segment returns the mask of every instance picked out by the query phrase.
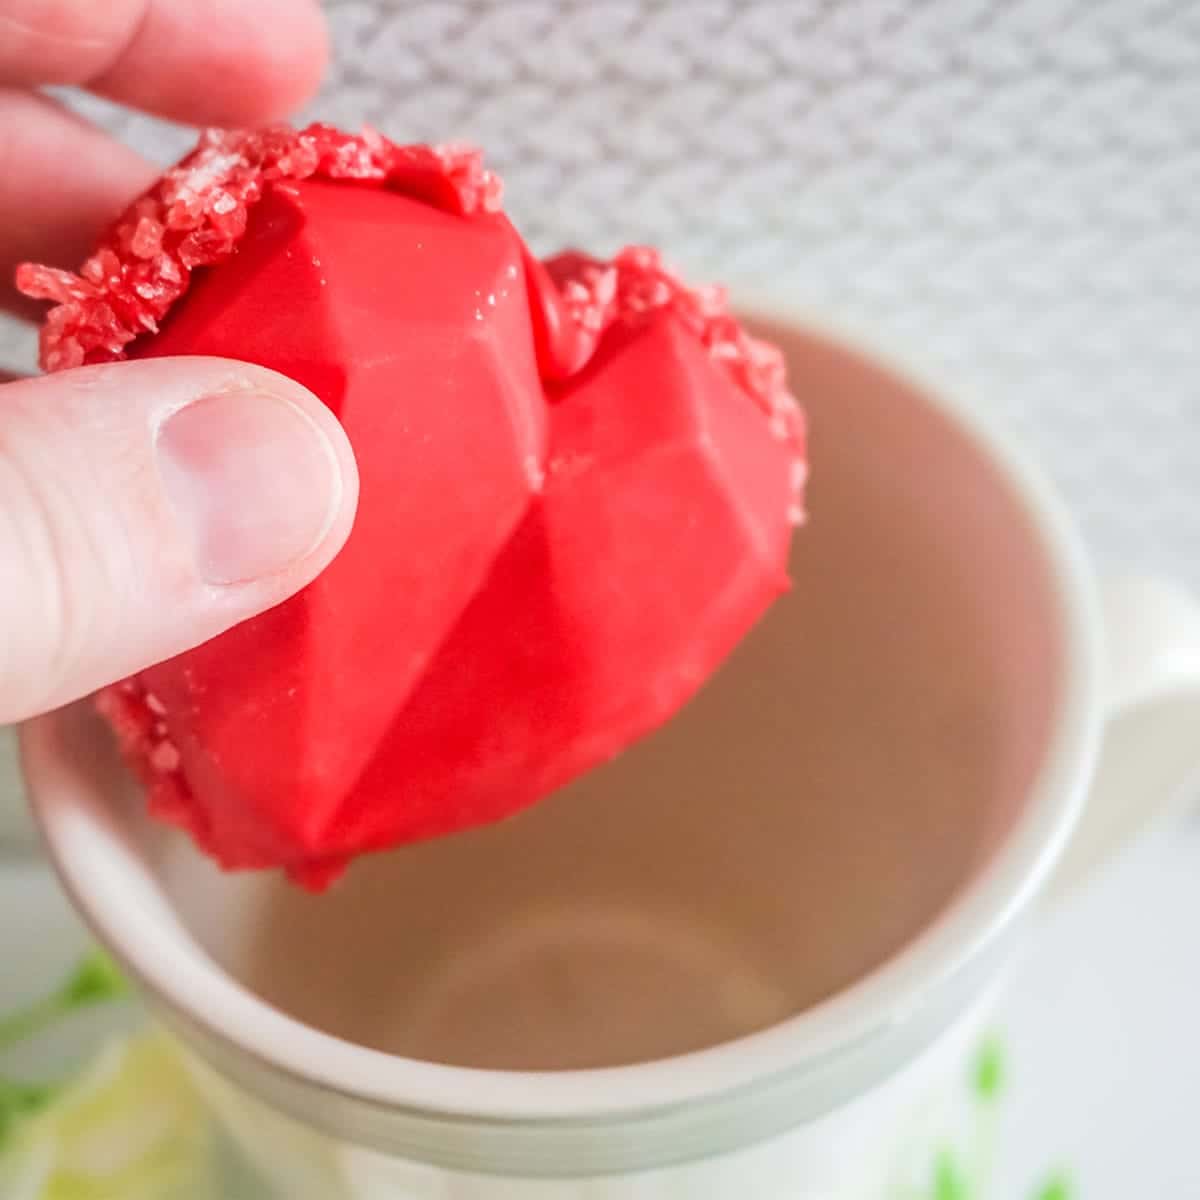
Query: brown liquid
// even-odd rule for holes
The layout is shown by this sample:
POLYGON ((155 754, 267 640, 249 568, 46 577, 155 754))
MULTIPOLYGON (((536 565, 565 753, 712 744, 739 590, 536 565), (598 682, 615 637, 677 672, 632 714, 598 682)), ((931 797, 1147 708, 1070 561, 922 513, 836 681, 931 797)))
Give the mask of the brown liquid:
POLYGON ((697 1049, 770 1025, 831 995, 888 959, 945 906, 994 848, 1021 804, 1042 752, 1057 687, 1047 576, 1013 503, 985 460, 902 385, 841 351, 791 334, 792 373, 812 420, 811 522, 796 539, 793 594, 780 602, 696 701, 664 730, 611 764, 510 823, 362 861, 334 893, 317 899, 268 879, 222 878, 185 846, 172 850, 173 888, 191 926, 212 953, 266 999, 311 1024, 370 1046, 418 1058, 490 1068, 549 1069, 613 1065, 697 1049))

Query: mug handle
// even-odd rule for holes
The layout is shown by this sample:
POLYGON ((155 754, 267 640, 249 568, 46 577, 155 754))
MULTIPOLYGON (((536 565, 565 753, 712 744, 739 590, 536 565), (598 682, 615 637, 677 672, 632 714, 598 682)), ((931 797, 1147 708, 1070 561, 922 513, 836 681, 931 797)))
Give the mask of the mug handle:
POLYGON ((1176 584, 1152 577, 1121 574, 1102 583, 1100 600, 1105 643, 1104 704, 1107 714, 1096 771, 1084 813, 1048 892, 1056 899, 1071 893, 1116 852, 1148 828, 1175 816, 1188 796, 1187 784, 1200 768, 1200 603, 1176 584))

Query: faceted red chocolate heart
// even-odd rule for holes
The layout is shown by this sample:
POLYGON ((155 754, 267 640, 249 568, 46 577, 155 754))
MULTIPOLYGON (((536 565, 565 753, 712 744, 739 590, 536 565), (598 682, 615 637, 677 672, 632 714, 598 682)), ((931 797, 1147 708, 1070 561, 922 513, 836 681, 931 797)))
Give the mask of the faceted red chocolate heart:
POLYGON ((567 298, 583 299, 579 312, 557 316, 572 332, 555 340, 575 360, 599 342, 589 364, 553 391, 547 484, 386 738, 323 840, 331 853, 347 854, 449 832, 508 816, 611 757, 672 716, 710 675, 787 584, 787 556, 803 478, 803 426, 783 386, 779 354, 747 337, 725 311, 721 295, 689 292, 662 270, 652 252, 633 250, 608 269, 573 255, 551 266, 567 298), (598 338, 597 324, 612 323, 598 338))
MULTIPOLYGON (((504 216, 455 183, 461 159, 347 140, 340 147, 365 152, 368 179, 273 179, 259 164, 251 203, 212 182, 244 183, 229 162, 211 154, 181 172, 203 206, 249 215, 244 230, 232 228, 219 263, 196 270, 187 294, 173 303, 157 335, 134 342, 133 355, 215 354, 277 369, 311 388, 339 417, 355 450, 360 479, 359 509, 350 539, 329 568, 301 594, 194 650, 145 672, 107 702, 151 777, 151 798, 159 814, 187 827, 224 865, 243 867, 299 863, 323 851, 323 840, 415 685, 522 516, 541 477, 547 411, 535 362, 521 241, 504 216)), ((157 249, 171 230, 170 202, 135 213, 128 243, 141 236, 157 249)), ((176 240, 164 269, 167 277, 190 252, 176 240)), ((116 265, 145 264, 129 243, 116 265)), ((247 163, 245 145, 228 157, 247 163)))
POLYGON ((281 371, 313 389, 339 417, 355 450, 360 480, 359 509, 350 539, 329 568, 297 597, 180 657, 144 672, 141 681, 166 710, 168 730, 202 810, 203 837, 235 865, 269 865, 318 852, 413 688, 526 508, 542 461, 544 404, 534 362, 518 240, 503 218, 468 221, 384 189, 305 181, 294 195, 272 191, 257 207, 235 257, 200 281, 141 354, 213 354, 252 361, 281 371))
POLYGON ((340 417, 356 450, 362 483, 357 522, 346 547, 322 576, 291 601, 108 692, 103 703, 160 816, 186 828, 228 867, 282 866, 307 887, 323 887, 355 854, 466 828, 511 814, 615 754, 671 716, 710 675, 782 588, 804 472, 804 425, 785 388, 780 354, 745 335, 715 289, 690 290, 663 269, 653 251, 630 249, 608 264, 569 254, 542 268, 495 209, 496 185, 472 156, 314 131, 215 136, 132 211, 79 276, 32 268, 22 280, 29 292, 58 301, 42 334, 48 368, 133 354, 208 353, 264 363, 307 383, 340 417))

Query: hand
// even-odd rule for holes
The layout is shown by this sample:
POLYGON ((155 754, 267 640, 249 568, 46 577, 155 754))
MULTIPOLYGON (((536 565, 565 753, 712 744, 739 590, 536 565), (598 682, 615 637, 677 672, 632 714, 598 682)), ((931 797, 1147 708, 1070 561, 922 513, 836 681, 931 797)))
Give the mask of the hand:
MULTIPOLYGON (((24 719, 182 651, 279 602, 309 582, 333 558, 349 531, 357 498, 357 476, 349 443, 333 415, 306 388, 264 369, 224 359, 154 359, 81 368, 50 377, 0 383, 0 723, 24 719)), ((299 0, 0 0, 0 305, 21 311, 11 283, 14 264, 27 259, 77 267, 103 226, 154 179, 156 169, 31 88, 41 84, 76 84, 172 118, 202 123, 253 124, 279 117, 313 89, 325 61, 325 33, 316 3, 299 0)))

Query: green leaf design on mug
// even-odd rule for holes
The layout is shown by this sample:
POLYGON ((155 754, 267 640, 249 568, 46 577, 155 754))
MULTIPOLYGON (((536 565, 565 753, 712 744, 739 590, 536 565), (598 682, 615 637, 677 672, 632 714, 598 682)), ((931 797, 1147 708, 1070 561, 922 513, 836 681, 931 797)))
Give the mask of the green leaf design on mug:
POLYGON ((1044 1184, 1036 1194, 1034 1200, 1072 1200, 1073 1191, 1066 1176, 1062 1174, 1057 1174, 1044 1184))
MULTIPOLYGON (((994 1033, 983 1040, 969 1066, 967 1096, 969 1103, 969 1122, 961 1144, 942 1144, 934 1153, 923 1182, 918 1188, 902 1187, 895 1194, 895 1200, 988 1200, 992 1195, 994 1145, 998 1104, 1008 1087, 1008 1064, 1002 1040, 994 1033)), ((1058 1173, 1050 1177, 1030 1196, 1030 1200, 1074 1200, 1075 1193, 1064 1173, 1058 1173)))
POLYGON ((934 1167, 932 1200, 971 1200, 972 1190, 967 1174, 952 1151, 943 1149, 937 1156, 934 1167))
POLYGON ((1003 1049, 997 1036, 991 1035, 986 1039, 977 1056, 973 1072, 973 1083, 975 1096, 982 1102, 990 1103, 999 1099, 1003 1092, 1006 1081, 1003 1049))

